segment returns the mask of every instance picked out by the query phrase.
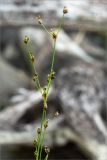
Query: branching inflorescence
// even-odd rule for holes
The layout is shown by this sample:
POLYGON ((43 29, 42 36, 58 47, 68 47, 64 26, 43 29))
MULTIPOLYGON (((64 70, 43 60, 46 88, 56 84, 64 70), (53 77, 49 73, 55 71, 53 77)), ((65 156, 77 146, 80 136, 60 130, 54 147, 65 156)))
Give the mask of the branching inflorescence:
MULTIPOLYGON (((30 40, 28 36, 25 36, 24 41, 25 45, 26 44, 28 51, 29 59, 30 59, 33 71, 33 80, 35 83, 37 90, 40 91, 41 94, 43 99, 43 109, 41 121, 41 127, 37 129, 37 137, 34 141, 35 151, 34 153, 35 157, 36 160, 41 160, 42 158, 42 153, 43 147, 46 154, 44 160, 48 160, 48 157, 50 150, 47 146, 44 146, 44 145, 46 130, 48 126, 48 120, 46 118, 46 114, 48 106, 47 105, 48 98, 49 92, 49 90, 51 86, 52 81, 55 77, 54 65, 56 50, 56 43, 58 35, 62 27, 62 25, 64 20, 64 16, 67 12, 68 14, 68 9, 65 7, 64 6, 63 13, 63 17, 62 15, 61 21, 59 25, 57 30, 55 31, 48 31, 48 30, 43 23, 43 22, 40 16, 37 17, 38 21, 38 22, 43 28, 52 39, 53 41, 53 50, 52 61, 51 65, 50 72, 47 77, 47 84, 46 86, 42 88, 40 84, 39 77, 36 68, 34 64, 35 62, 35 58, 31 49, 30 44, 30 40)), ((55 116, 57 116, 60 114, 57 112, 56 111, 55 116)))

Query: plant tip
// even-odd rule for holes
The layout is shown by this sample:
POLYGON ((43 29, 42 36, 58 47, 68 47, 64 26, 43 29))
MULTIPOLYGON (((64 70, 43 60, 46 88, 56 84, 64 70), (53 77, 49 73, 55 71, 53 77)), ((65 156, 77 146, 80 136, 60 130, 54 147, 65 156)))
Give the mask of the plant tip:
POLYGON ((54 32, 52 32, 52 36, 55 41, 57 38, 57 34, 54 32))
POLYGON ((63 10, 63 14, 67 14, 68 12, 68 11, 67 7, 64 7, 63 10))
POLYGON ((39 24, 41 25, 42 23, 42 19, 39 15, 37 18, 39 24))

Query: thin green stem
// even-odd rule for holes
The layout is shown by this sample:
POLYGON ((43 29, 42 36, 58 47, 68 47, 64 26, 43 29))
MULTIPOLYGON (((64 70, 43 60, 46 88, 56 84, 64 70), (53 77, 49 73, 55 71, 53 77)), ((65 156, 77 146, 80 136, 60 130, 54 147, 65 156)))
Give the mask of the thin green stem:
POLYGON ((41 128, 41 132, 38 139, 39 139, 38 142, 38 149, 37 150, 38 156, 37 160, 38 160, 39 156, 39 152, 41 143, 42 132, 44 119, 44 111, 43 109, 42 115, 41 128))
MULTIPOLYGON (((53 67, 54 67, 54 61, 55 61, 55 53, 56 53, 56 40, 54 40, 53 57, 52 56, 51 73, 53 71, 53 67)), ((48 87, 47 87, 47 96, 48 96, 48 93, 51 85, 52 80, 50 79, 48 83, 48 87)), ((48 97, 47 98, 48 98, 48 97)))
POLYGON ((53 54, 52 60, 51 71, 53 70, 54 63, 56 50, 56 40, 54 40, 54 43, 53 54))
POLYGON ((43 135, 43 127, 46 115, 46 111, 43 109, 42 117, 41 126, 41 131, 38 144, 38 149, 37 150, 38 156, 37 160, 40 160, 38 159, 40 155, 40 150, 42 146, 41 142, 43 135))
POLYGON ((48 158, 48 154, 47 154, 44 160, 47 160, 48 158))
POLYGON ((52 35, 47 29, 44 24, 41 24, 45 31, 52 37, 52 35))
MULTIPOLYGON (((54 64, 56 51, 56 40, 54 40, 54 44, 53 55, 52 60, 51 71, 53 71, 54 64)), ((61 22, 58 29, 57 34, 58 37, 58 34, 61 29, 63 23, 64 17, 64 13, 61 19, 61 22)), ((50 79, 48 83, 47 92, 47 96, 51 85, 52 80, 50 79)))
MULTIPOLYGON (((41 143, 40 154, 40 160, 41 160, 42 152, 42 150, 44 142, 46 130, 45 127, 43 132, 42 136, 43 135, 41 143)), ((44 123, 46 120, 46 111, 44 117, 44 123)))
POLYGON ((63 16, 62 16, 60 24, 58 28, 57 34, 58 36, 58 34, 61 29, 64 19, 64 13, 63 16))

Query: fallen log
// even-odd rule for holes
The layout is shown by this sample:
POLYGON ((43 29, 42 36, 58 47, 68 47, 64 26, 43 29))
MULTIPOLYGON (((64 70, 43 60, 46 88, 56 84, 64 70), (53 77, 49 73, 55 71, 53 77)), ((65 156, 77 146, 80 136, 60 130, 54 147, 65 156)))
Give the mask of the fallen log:
POLYGON ((65 20, 64 27, 66 28, 73 29, 77 29, 89 31, 107 31, 107 5, 106 1, 94 1, 94 0, 90 2, 89 0, 86 3, 85 1, 81 3, 81 1, 73 1, 73 0, 65 2, 63 1, 58 2, 57 0, 51 1, 30 1, 30 2, 26 0, 25 1, 21 1, 19 2, 15 0, 13 1, 8 1, 6 0, 1 2, 0 7, 0 14, 1 18, 0 22, 0 26, 18 26, 22 27, 27 26, 38 26, 38 23, 36 22, 36 18, 39 14, 40 15, 45 18, 45 25, 48 27, 53 27, 57 25, 62 15, 62 10, 63 6, 67 6, 69 10, 69 14, 65 16, 65 20))

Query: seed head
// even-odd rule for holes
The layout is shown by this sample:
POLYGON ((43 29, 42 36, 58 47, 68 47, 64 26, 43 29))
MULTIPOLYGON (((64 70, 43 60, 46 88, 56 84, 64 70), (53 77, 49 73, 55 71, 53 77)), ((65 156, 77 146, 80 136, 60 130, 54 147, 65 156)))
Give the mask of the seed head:
POLYGON ((36 138, 33 143, 35 147, 38 143, 37 139, 36 138))
POLYGON ((50 74, 48 74, 48 78, 47 81, 48 83, 50 79, 51 80, 55 79, 55 72, 52 70, 50 74))
POLYGON ((42 20, 40 16, 38 16, 37 19, 38 19, 38 23, 41 25, 42 24, 42 20))
POLYGON ((38 135, 39 134, 41 134, 41 129, 39 127, 37 130, 38 135))
POLYGON ((52 32, 52 36, 55 41, 57 38, 57 34, 54 32, 52 32))
POLYGON ((33 64, 35 59, 34 56, 30 50, 29 55, 30 59, 32 62, 33 64))
POLYGON ((46 120, 44 124, 44 125, 45 130, 48 126, 48 120, 46 120))
POLYGON ((55 77, 55 72, 53 70, 51 73, 51 79, 52 81, 55 77))
POLYGON ((33 77, 33 81, 36 81, 38 78, 38 74, 36 72, 33 77))
POLYGON ((48 154, 50 153, 50 148, 46 146, 45 145, 44 149, 47 155, 48 154))
POLYGON ((29 40, 29 37, 27 36, 25 36, 24 41, 25 44, 28 44, 29 40))
POLYGON ((64 7, 63 10, 63 14, 67 14, 68 12, 68 11, 67 7, 64 7))

